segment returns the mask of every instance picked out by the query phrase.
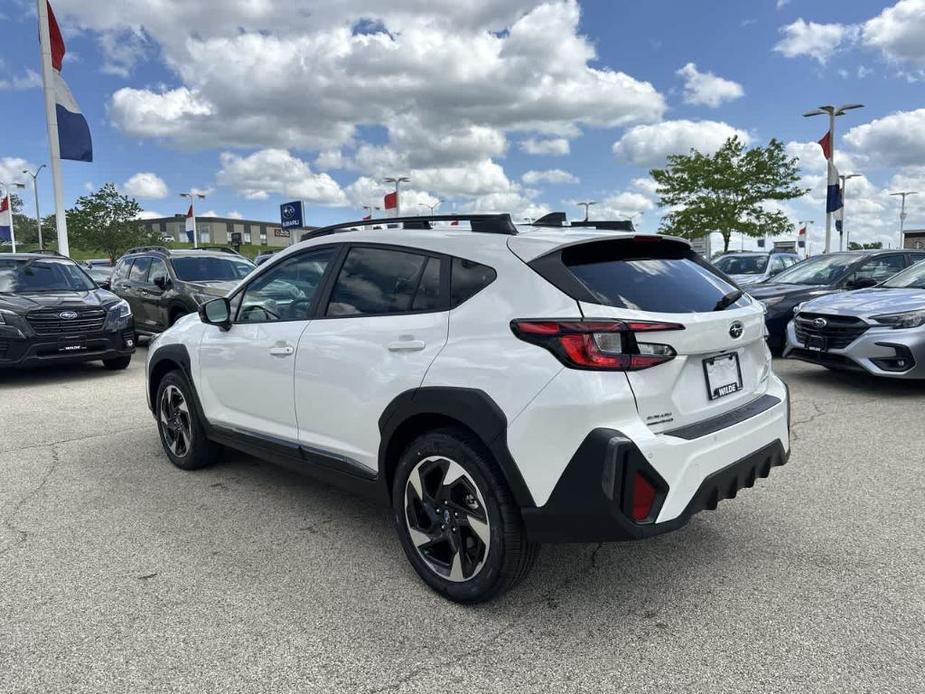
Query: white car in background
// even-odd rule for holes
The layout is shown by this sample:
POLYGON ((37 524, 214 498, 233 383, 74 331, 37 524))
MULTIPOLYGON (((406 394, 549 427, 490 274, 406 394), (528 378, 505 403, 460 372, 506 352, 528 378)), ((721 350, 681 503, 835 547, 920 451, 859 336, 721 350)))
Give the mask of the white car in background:
POLYGON ((745 286, 767 281, 786 269, 799 262, 800 258, 796 254, 784 253, 737 252, 726 254, 715 260, 714 265, 731 278, 740 286, 745 286))
POLYGON ((772 371, 761 306, 729 283, 680 239, 583 227, 515 226, 507 214, 390 219, 397 228, 368 230, 369 222, 351 222, 315 231, 253 272, 227 297, 208 302, 154 340, 147 355, 147 394, 167 457, 180 468, 196 469, 215 461, 222 444, 291 466, 390 503, 404 553, 421 578, 437 592, 460 603, 487 600, 512 587, 528 573, 542 542, 642 539, 677 529, 697 513, 753 484, 790 455, 788 389, 772 371))

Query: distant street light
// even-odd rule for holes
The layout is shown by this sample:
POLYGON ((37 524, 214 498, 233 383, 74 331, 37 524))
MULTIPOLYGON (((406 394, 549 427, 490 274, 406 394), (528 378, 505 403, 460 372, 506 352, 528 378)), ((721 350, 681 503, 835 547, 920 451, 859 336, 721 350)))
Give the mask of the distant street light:
POLYGON ((419 207, 421 207, 430 211, 430 216, 434 216, 436 208, 441 204, 441 201, 437 201, 437 203, 433 205, 429 205, 425 203, 419 203, 419 207))
POLYGON ((901 196, 900 227, 900 248, 904 248, 904 223, 906 218, 905 205, 907 196, 918 194, 918 191, 903 191, 899 192, 890 193, 891 196, 901 196))
POLYGON ((179 193, 180 197, 190 199, 191 223, 193 235, 193 240, 194 248, 198 248, 198 237, 195 211, 194 206, 194 202, 196 198, 201 199, 205 199, 206 195, 192 191, 184 193, 179 193))
MULTIPOLYGON (((864 104, 846 104, 841 106, 825 105, 803 114, 804 117, 810 117, 818 115, 829 115, 829 128, 828 133, 830 150, 829 152, 830 160, 830 165, 834 166, 835 142, 835 117, 844 115, 846 111, 855 109, 862 108, 864 104)), ((827 209, 826 216, 826 222, 825 253, 829 253, 831 246, 831 214, 827 209)))
MULTIPOLYGON (((804 252, 807 257, 809 256, 809 252, 808 230, 810 225, 814 224, 814 220, 798 220, 798 230, 806 229, 807 231, 806 238, 804 238, 804 252)), ((799 242, 799 232, 798 234, 798 244, 799 242)), ((797 250, 798 252, 799 246, 797 250)))
POLYGON ((370 220, 373 218, 374 212, 382 209, 377 206, 364 205, 362 209, 368 213, 365 218, 370 220))
POLYGON ((861 175, 856 173, 852 173, 838 176, 841 181, 842 199, 842 228, 840 234, 839 250, 844 250, 848 247, 849 239, 846 223, 847 214, 846 213, 846 201, 847 197, 846 190, 846 182, 850 179, 861 175))
POLYGON ((595 201, 581 201, 574 204, 580 207, 584 207, 585 211, 584 220, 585 222, 589 221, 589 211, 590 207, 595 205, 598 203, 595 201))
POLYGON ((404 182, 410 182, 411 178, 404 176, 397 177, 387 177, 383 179, 383 183, 392 183, 395 185, 396 205, 396 217, 401 217, 401 212, 400 189, 400 184, 404 182))
POLYGON ((9 196, 8 200, 10 220, 10 231, 12 252, 16 253, 16 245, 13 214, 13 205, 10 190, 11 187, 20 188, 25 188, 25 185, 21 183, 17 183, 9 184, 0 180, 0 200, 5 196, 9 196), (5 189, 6 193, 2 193, 5 189))
POLYGON ((39 201, 37 189, 37 177, 40 172, 47 165, 43 164, 33 172, 26 170, 21 171, 32 178, 34 196, 37 230, 39 250, 44 249, 40 212, 39 207, 39 201))

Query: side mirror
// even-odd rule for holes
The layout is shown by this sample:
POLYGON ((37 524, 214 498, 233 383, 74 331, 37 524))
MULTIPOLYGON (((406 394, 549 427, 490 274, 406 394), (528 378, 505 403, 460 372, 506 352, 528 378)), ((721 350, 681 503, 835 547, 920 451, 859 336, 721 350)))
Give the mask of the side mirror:
POLYGON ((209 324, 218 326, 222 330, 229 330, 231 326, 230 304, 227 298, 221 297, 206 302, 199 307, 199 314, 202 322, 209 324))
POLYGON ((111 281, 107 279, 102 281, 98 283, 98 286, 102 289, 106 290, 110 290, 111 288, 111 281))
POLYGON ((877 285, 878 281, 876 279, 869 277, 861 278, 851 280, 847 283, 846 287, 853 290, 873 287, 877 285))
POLYGON ((169 285, 169 279, 165 276, 160 276, 155 278, 154 283, 158 288, 162 290, 166 290, 169 285))

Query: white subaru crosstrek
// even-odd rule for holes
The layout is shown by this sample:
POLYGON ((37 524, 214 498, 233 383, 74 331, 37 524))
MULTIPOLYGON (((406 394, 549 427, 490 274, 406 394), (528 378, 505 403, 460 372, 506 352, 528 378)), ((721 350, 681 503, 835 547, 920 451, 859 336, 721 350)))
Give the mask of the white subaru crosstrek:
POLYGON ((613 224, 516 227, 507 214, 456 217, 391 220, 395 228, 368 230, 369 222, 354 222, 315 231, 250 274, 229 296, 208 302, 151 343, 147 361, 147 394, 166 454, 177 467, 194 470, 213 462, 223 445, 285 464, 389 502, 403 549, 421 579, 447 598, 461 602, 485 601, 512 587, 528 573, 541 543, 640 539, 682 527, 693 515, 750 486, 790 456, 788 389, 772 372, 761 306, 697 256, 683 239, 616 231, 613 224))

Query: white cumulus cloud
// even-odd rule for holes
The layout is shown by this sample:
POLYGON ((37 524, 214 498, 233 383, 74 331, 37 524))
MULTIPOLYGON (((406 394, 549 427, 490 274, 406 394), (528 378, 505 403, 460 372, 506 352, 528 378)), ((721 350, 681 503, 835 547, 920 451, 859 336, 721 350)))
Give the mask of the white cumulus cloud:
POLYGON ((520 142, 520 149, 528 154, 537 155, 560 156, 568 155, 570 152, 570 144, 568 139, 564 138, 555 138, 541 139, 529 138, 520 142))
POLYGON ((857 37, 859 30, 857 26, 834 23, 830 24, 822 24, 804 20, 800 18, 794 22, 779 29, 783 37, 772 49, 789 58, 801 56, 807 56, 816 60, 821 64, 825 64, 843 44, 852 41, 857 37))
POLYGON ((168 194, 168 187, 164 180, 152 172, 139 172, 128 179, 123 185, 123 190, 128 196, 151 199, 164 199, 168 194))
POLYGON ((528 171, 520 178, 526 185, 535 185, 539 183, 564 184, 576 184, 580 182, 576 176, 566 171, 559 169, 541 170, 534 170, 528 171))
POLYGON ((700 72, 695 63, 690 62, 677 71, 678 75, 684 78, 684 101, 689 104, 696 105, 703 105, 715 108, 726 102, 735 100, 744 96, 744 89, 739 83, 720 77, 711 72, 700 72))
POLYGON ((347 204, 347 198, 340 186, 327 173, 313 173, 308 164, 284 149, 265 149, 243 157, 230 152, 223 152, 220 157, 221 168, 217 175, 217 183, 231 187, 247 198, 259 200, 267 199, 270 194, 298 198, 316 205, 342 206, 347 204))
POLYGON ((642 125, 631 128, 613 146, 613 151, 619 160, 644 167, 655 167, 663 165, 668 154, 686 154, 693 148, 705 154, 714 154, 730 137, 737 136, 747 144, 752 140, 748 133, 722 122, 710 121, 673 120, 650 125, 642 125))
POLYGON ((925 108, 915 110, 897 112, 850 129, 844 136, 845 142, 874 166, 906 166, 921 165, 925 160, 925 108))

